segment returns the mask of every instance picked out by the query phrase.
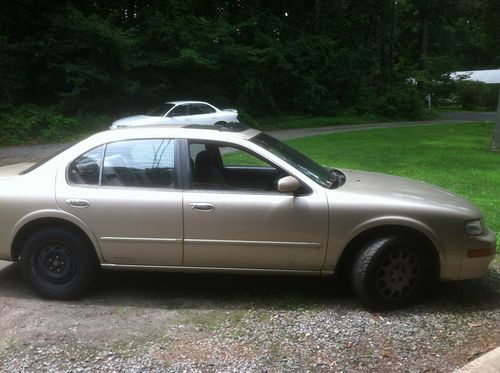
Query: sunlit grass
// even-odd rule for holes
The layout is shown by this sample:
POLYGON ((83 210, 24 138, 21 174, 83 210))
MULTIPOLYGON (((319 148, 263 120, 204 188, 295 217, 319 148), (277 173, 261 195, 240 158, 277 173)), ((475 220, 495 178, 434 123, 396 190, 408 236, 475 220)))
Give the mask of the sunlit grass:
POLYGON ((466 197, 481 208, 485 216, 486 223, 497 232, 497 243, 500 244, 500 153, 494 153, 490 151, 493 128, 492 123, 468 123, 466 124, 447 124, 436 126, 392 128, 388 129, 375 129, 367 131, 332 134, 292 140, 288 143, 325 166, 373 171, 402 176, 428 182, 450 190, 466 197))

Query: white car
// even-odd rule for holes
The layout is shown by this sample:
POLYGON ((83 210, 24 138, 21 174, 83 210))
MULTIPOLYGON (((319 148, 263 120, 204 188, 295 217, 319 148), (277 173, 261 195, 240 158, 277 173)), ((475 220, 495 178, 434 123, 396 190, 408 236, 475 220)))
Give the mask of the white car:
POLYGON ((224 125, 230 123, 238 122, 238 112, 234 109, 219 109, 209 103, 198 101, 173 101, 166 102, 155 108, 145 115, 136 115, 123 118, 113 122, 110 129, 115 129, 123 127, 150 125, 194 124, 205 125, 224 125))

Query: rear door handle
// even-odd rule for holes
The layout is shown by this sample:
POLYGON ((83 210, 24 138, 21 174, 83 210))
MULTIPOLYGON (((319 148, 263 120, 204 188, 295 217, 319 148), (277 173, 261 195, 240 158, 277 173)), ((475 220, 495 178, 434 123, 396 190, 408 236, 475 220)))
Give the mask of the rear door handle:
POLYGON ((85 208, 89 206, 90 205, 89 201, 82 199, 69 199, 65 202, 70 206, 78 208, 85 208))
POLYGON ((210 203, 190 203, 189 205, 191 209, 193 209, 199 211, 209 212, 215 210, 215 208, 214 204, 210 203))

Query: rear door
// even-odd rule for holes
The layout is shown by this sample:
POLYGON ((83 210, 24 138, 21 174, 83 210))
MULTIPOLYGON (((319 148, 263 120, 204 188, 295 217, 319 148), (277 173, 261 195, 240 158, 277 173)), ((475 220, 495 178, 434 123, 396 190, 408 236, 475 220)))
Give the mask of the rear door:
POLYGON ((83 154, 71 163, 66 172, 58 175, 56 194, 58 205, 63 209, 83 220, 92 229, 98 240, 105 263, 143 265, 181 265, 183 251, 182 192, 176 188, 177 179, 175 167, 177 160, 175 139, 145 139, 123 141, 105 144, 83 154))
POLYGON ((196 124, 210 125, 215 124, 218 120, 217 114, 214 108, 208 105, 201 103, 194 104, 190 104, 191 123, 196 124))

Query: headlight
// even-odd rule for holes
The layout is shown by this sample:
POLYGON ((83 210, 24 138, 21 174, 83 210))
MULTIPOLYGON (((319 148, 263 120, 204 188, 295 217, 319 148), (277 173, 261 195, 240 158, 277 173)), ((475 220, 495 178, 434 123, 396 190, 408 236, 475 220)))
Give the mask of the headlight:
POLYGON ((483 228, 481 219, 479 219, 475 220, 469 221, 465 223, 465 231, 467 235, 472 236, 477 236, 482 234, 483 232, 483 228))

